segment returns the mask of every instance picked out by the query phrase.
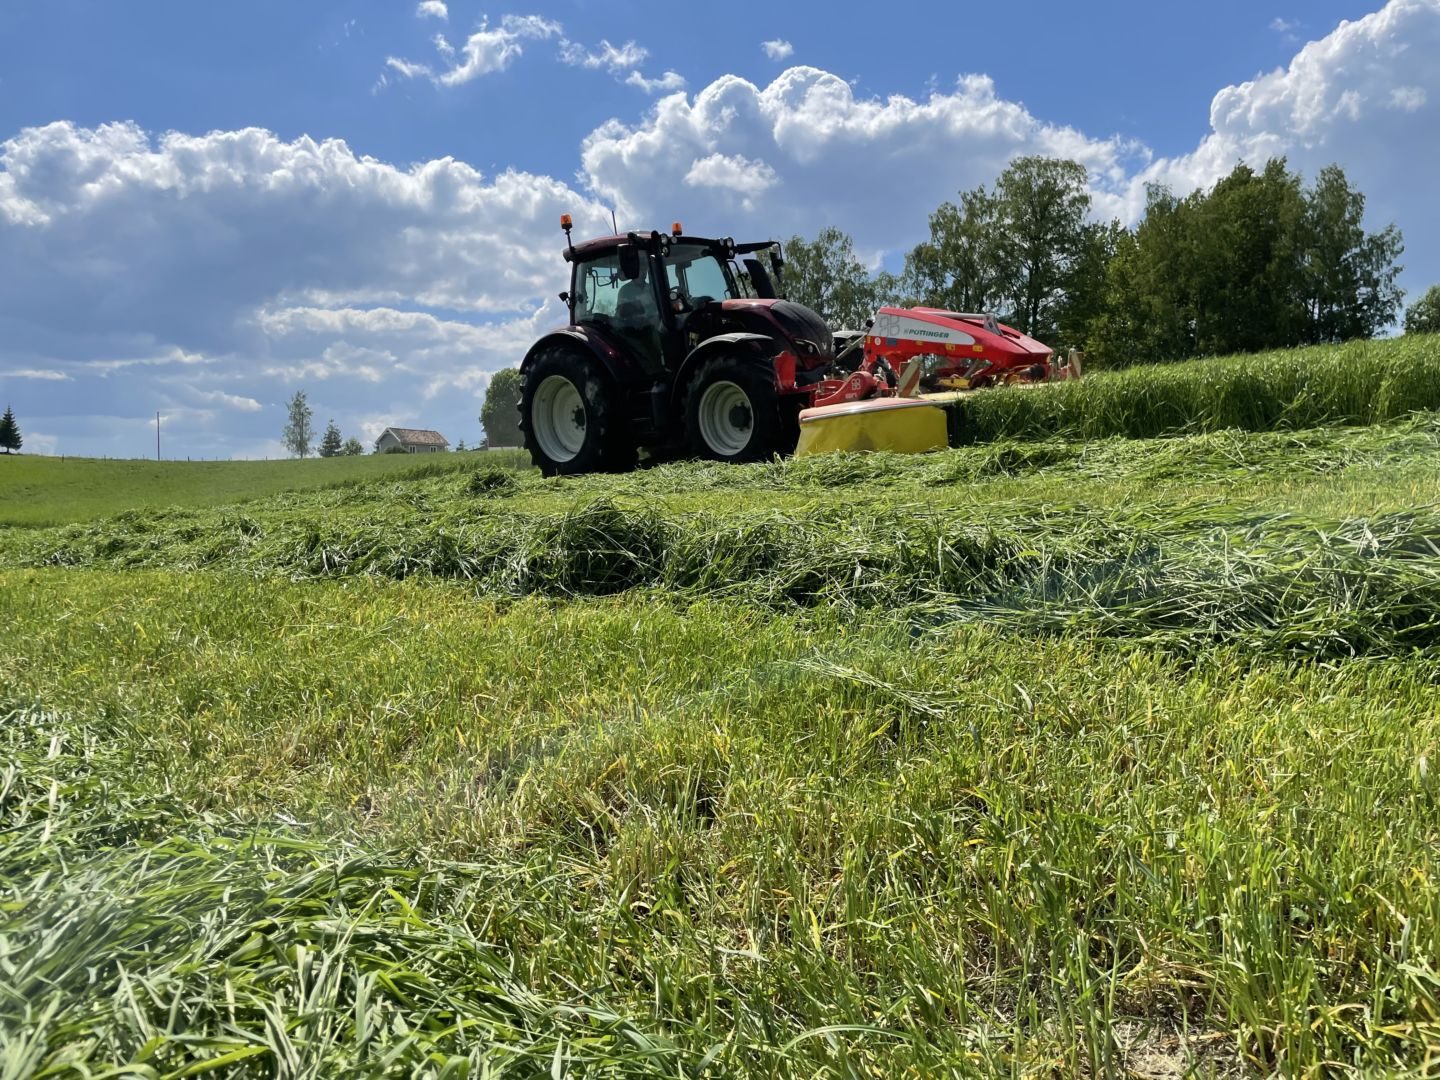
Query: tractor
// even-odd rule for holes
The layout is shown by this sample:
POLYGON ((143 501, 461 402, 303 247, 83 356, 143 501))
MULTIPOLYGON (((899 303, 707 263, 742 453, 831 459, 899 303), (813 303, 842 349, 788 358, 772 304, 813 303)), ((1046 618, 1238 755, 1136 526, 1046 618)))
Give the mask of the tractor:
POLYGON ((570 288, 559 296, 568 308, 570 322, 535 341, 522 362, 521 428, 530 457, 546 476, 633 469, 642 450, 648 457, 692 456, 728 462, 758 461, 793 451, 799 434, 798 412, 812 404, 835 361, 833 332, 816 312, 783 298, 783 251, 775 241, 748 243, 688 236, 677 222, 668 235, 657 231, 624 233, 573 243, 570 216, 564 214, 565 258, 571 265, 570 288))
POLYGON ((677 222, 669 234, 629 232, 573 244, 570 215, 562 215, 572 284, 559 298, 568 306, 569 324, 545 335, 530 348, 521 365, 520 426, 533 461, 547 476, 634 468, 642 451, 653 460, 686 455, 734 463, 765 460, 777 455, 841 449, 929 450, 958 439, 956 395, 995 385, 1030 385, 1079 376, 1079 364, 1060 365, 1049 347, 985 313, 969 314, 928 307, 880 307, 863 330, 831 331, 819 313, 783 297, 783 251, 775 241, 748 243, 688 236, 677 222))

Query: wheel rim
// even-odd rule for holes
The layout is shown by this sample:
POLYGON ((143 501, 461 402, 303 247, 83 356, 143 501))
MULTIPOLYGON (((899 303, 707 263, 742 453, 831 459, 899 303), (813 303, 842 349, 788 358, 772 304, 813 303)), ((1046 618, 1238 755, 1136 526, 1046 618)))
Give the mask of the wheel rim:
POLYGON ((701 435, 710 450, 722 456, 734 456, 744 450, 750 442, 754 428, 754 411, 749 398, 743 388, 731 381, 716 381, 705 389, 699 402, 698 417, 701 435))
POLYGON ((562 462, 569 461, 578 455, 584 444, 586 428, 586 413, 582 396, 573 382, 564 376, 553 375, 544 379, 537 390, 532 404, 531 417, 534 435, 541 449, 551 461, 562 462))

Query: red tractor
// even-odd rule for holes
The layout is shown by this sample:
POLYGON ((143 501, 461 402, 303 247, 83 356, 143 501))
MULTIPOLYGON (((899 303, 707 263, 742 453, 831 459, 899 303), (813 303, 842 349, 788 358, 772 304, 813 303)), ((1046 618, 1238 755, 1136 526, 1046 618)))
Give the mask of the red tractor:
MULTIPOLYGON (((563 216, 572 283, 560 296, 569 308, 569 324, 545 335, 530 348, 521 365, 520 425, 533 462, 547 475, 629 470, 642 450, 655 458, 683 454, 730 462, 754 462, 794 451, 804 421, 857 416, 867 408, 893 417, 891 398, 1072 376, 1054 364, 1050 348, 987 316, 923 308, 880 308, 865 331, 831 331, 817 312, 783 297, 783 252, 775 241, 748 243, 688 236, 676 222, 670 234, 629 232, 573 244, 570 215, 563 216)), ((860 432, 853 447, 883 446, 860 432)))
POLYGON ((677 222, 670 234, 628 232, 575 244, 570 241, 571 220, 562 216, 571 271, 570 289, 559 296, 569 307, 569 325, 546 334, 531 347, 522 363, 521 429, 533 462, 547 475, 633 468, 641 448, 655 456, 679 453, 732 462, 758 461, 792 451, 798 437, 798 412, 811 404, 835 359, 833 334, 818 313, 781 297, 776 285, 783 273, 783 253, 776 242, 747 243, 687 236, 677 222))

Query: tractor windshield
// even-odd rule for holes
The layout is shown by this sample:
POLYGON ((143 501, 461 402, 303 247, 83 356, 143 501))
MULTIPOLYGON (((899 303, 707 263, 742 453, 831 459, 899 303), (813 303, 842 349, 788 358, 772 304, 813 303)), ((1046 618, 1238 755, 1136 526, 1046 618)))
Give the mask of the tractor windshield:
POLYGON ((711 248, 702 245, 678 243, 671 246, 667 262, 672 276, 672 285, 679 289, 681 296, 689 308, 697 307, 709 300, 735 299, 740 295, 728 270, 711 248))

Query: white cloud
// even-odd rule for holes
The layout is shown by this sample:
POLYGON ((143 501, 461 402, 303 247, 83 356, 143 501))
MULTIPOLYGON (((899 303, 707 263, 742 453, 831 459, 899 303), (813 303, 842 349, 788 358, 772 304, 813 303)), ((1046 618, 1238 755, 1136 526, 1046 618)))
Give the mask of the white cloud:
POLYGON ((723 188, 746 195, 758 194, 773 186, 777 181, 775 170, 763 161, 747 159, 738 155, 729 156, 717 153, 694 161, 684 178, 684 182, 691 187, 723 188))
POLYGON ((386 57, 386 65, 396 71, 405 78, 430 77, 432 72, 429 66, 423 64, 415 63, 396 57, 386 57))
POLYGON ((558 22, 535 15, 520 16, 507 15, 493 28, 483 19, 479 29, 470 34, 458 51, 441 35, 435 36, 434 45, 446 67, 438 73, 429 65, 395 57, 387 57, 386 64, 405 78, 427 77, 440 86, 451 87, 467 83, 484 75, 506 70, 517 57, 523 54, 523 42, 530 40, 543 40, 560 34, 562 28, 558 22))
POLYGON ((0 371, 0 377, 53 381, 72 381, 72 376, 65 372, 51 369, 22 368, 0 371))
POLYGON ((1270 24, 1270 29, 1277 33, 1288 35, 1300 27, 1300 22, 1296 20, 1287 19, 1283 17, 1275 17, 1270 24))
POLYGON ((790 42, 782 39, 775 39, 762 42, 761 48, 770 59, 776 61, 782 61, 791 57, 794 52, 794 47, 790 42))
POLYGON ((67 375, 26 384, 27 413, 63 434, 71 452, 145 453, 143 437, 117 420, 165 409, 172 443, 206 455, 247 452, 283 427, 282 400, 296 388, 310 389, 315 407, 350 431, 355 417, 382 401, 421 410, 423 423, 473 438, 478 428, 473 371, 490 372, 518 362, 530 338, 562 317, 552 296, 566 285, 558 215, 572 212, 581 235, 610 231, 608 212, 558 179, 508 171, 491 177, 448 158, 402 168, 356 155, 342 141, 284 140, 260 130, 151 137, 131 123, 86 129, 64 122, 26 130, 0 145, 0 330, 9 370, 67 375), (426 387, 445 378, 459 387, 421 406, 426 387), (54 418, 90 413, 67 431, 54 418))
POLYGON ((670 93, 684 89, 687 81, 675 71, 667 71, 662 75, 656 78, 647 78, 637 71, 632 71, 625 80, 625 84, 637 87, 648 94, 665 93, 670 93))
POLYGON ((444 21, 448 20, 448 7, 442 0, 421 0, 416 9, 416 16, 420 18, 433 17, 444 21))
POLYGON ((191 391, 195 399, 201 401, 221 406, 233 410, 244 412, 256 412, 261 410, 261 404, 253 398, 241 395, 230 394, 219 390, 207 390, 195 389, 191 391))
POLYGON ((21 432, 23 445, 22 451, 34 455, 53 456, 58 453, 60 442, 58 435, 36 432, 27 432, 22 428, 21 432))
POLYGON ((618 47, 603 39, 598 49, 592 51, 577 43, 564 39, 560 46, 560 56, 563 63, 592 70, 603 68, 609 72, 616 73, 634 68, 647 58, 649 51, 632 40, 618 47))
POLYGON ((1391 91, 1390 103, 1391 107, 1408 112, 1412 112, 1423 108, 1427 102, 1427 93, 1423 88, 1416 86, 1398 87, 1391 91))
POLYGON ((880 101, 857 98, 846 81, 813 67, 793 67, 762 88, 736 76, 724 76, 692 95, 668 95, 637 125, 610 121, 583 142, 582 159, 592 188, 632 222, 667 221, 679 213, 736 236, 812 233, 827 224, 841 224, 866 249, 915 243, 929 211, 962 187, 991 182, 1015 154, 1038 153, 1075 157, 1091 168, 1111 202, 1119 204, 1137 149, 1116 139, 1095 140, 1069 128, 1042 123, 1020 105, 997 98, 992 80, 979 75, 963 78, 952 92, 917 101, 899 95, 880 101), (685 191, 684 205, 674 202, 685 191))

